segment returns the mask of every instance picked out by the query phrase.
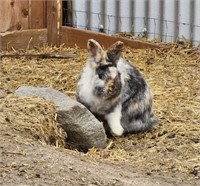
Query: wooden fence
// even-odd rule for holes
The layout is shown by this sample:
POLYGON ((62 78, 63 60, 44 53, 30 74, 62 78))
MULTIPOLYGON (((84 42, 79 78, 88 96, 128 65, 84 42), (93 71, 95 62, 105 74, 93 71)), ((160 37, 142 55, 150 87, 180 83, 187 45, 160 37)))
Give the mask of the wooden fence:
POLYGON ((46 6, 47 8, 47 2, 43 0, 31 0, 33 1, 27 0, 1 0, 0 3, 0 33, 8 31, 22 30, 27 29, 37 29, 46 28, 47 24, 46 14, 47 12, 46 6))
POLYGON ((12 48, 18 49, 25 48, 30 48, 36 45, 40 46, 44 44, 55 45, 59 46, 61 44, 65 43, 66 46, 73 47, 76 45, 82 48, 86 48, 87 39, 92 38, 98 40, 106 48, 116 41, 121 40, 127 45, 134 48, 151 48, 160 47, 157 45, 140 41, 135 41, 123 38, 119 38, 101 33, 97 33, 89 31, 82 30, 75 28, 64 26, 62 26, 62 11, 63 5, 68 6, 69 11, 68 18, 72 20, 72 14, 69 7, 72 6, 72 1, 68 1, 64 3, 62 0, 8 0, 0 2, 0 51, 12 48))

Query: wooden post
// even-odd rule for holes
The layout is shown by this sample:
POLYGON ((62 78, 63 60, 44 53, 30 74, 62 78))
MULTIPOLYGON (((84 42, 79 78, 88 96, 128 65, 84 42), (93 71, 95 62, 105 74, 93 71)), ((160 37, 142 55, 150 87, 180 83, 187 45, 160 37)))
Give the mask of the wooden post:
POLYGON ((48 44, 53 45, 59 46, 60 44, 60 38, 62 22, 62 16, 61 18, 62 12, 62 0, 47 0, 47 38, 48 44))
POLYGON ((38 29, 47 28, 47 13, 46 0, 39 0, 41 1, 35 0, 30 0, 29 3, 29 29, 38 29))

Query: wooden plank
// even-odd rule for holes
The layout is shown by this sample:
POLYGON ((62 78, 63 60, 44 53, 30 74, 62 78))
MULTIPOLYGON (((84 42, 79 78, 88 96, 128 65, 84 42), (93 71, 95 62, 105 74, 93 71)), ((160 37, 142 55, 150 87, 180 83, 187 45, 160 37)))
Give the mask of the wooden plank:
POLYGON ((47 43, 47 29, 37 29, 31 30, 31 29, 29 30, 15 31, 3 33, 0 33, 0 51, 2 50, 6 50, 12 48, 12 47, 16 49, 28 49, 33 47, 34 46, 42 46, 42 45, 47 43))
POLYGON ((49 59, 64 59, 73 58, 77 58, 77 56, 78 55, 69 53, 61 54, 56 54, 45 53, 41 54, 3 54, 1 55, 0 53, 0 60, 1 62, 3 58, 23 58, 21 57, 28 58, 34 58, 49 59))
POLYGON ((4 32, 9 31, 27 29, 28 27, 28 18, 29 14, 28 9, 28 0, 11 0, 7 1, 4 0, 0 2, 0 32, 4 32))
POLYGON ((38 1, 39 0, 30 0, 29 3, 29 29, 37 29, 46 28, 47 26, 47 17, 46 15, 47 13, 46 0, 42 0, 38 1))
POLYGON ((60 43, 60 30, 62 23, 62 17, 61 19, 62 11, 61 9, 62 5, 62 0, 50 0, 48 1, 47 2, 47 40, 49 44, 57 45, 57 47, 60 43))
POLYGON ((132 40, 124 38, 113 36, 106 35, 106 34, 89 31, 85 30, 81 30, 76 28, 68 27, 63 26, 62 28, 61 26, 61 44, 64 43, 69 47, 73 47, 76 45, 81 48, 86 48, 87 43, 88 39, 92 39, 90 38, 97 40, 104 48, 108 48, 110 46, 114 43, 118 41, 122 41, 127 46, 138 49, 155 48, 157 48, 164 47, 159 45, 136 40, 132 40))

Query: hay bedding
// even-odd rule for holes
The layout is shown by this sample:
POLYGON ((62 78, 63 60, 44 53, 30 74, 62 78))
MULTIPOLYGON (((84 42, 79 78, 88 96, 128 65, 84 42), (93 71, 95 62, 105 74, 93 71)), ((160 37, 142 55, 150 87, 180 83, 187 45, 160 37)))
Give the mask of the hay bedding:
MULTIPOLYGON (((87 154, 88 157, 93 157, 112 162, 125 162, 145 171, 149 174, 152 172, 169 173, 184 173, 183 179, 200 179, 200 121, 199 117, 200 113, 200 72, 200 57, 198 49, 191 48, 187 45, 170 44, 170 49, 159 49, 135 50, 128 48, 124 48, 123 57, 131 61, 142 73, 146 78, 152 89, 154 96, 154 106, 155 114, 159 121, 159 125, 149 132, 141 134, 135 134, 120 138, 115 138, 111 139, 106 149, 91 149, 87 154)), ((74 98, 75 94, 76 80, 84 64, 87 57, 87 51, 76 48, 66 48, 62 46, 59 48, 36 48, 33 50, 21 51, 17 51, 19 53, 63 53, 65 52, 78 54, 78 58, 74 59, 60 60, 44 59, 16 59, 4 58, 0 65, 0 70, 1 74, 0 81, 0 87, 6 94, 14 92, 19 86, 26 85, 41 86, 52 87, 65 93, 74 98)), ((22 125, 25 129, 39 123, 39 119, 43 118, 41 124, 44 122, 50 125, 51 131, 61 131, 53 135, 60 140, 61 147, 64 136, 60 128, 51 127, 55 124, 55 116, 51 114, 55 111, 51 104, 44 101, 38 101, 39 98, 31 99, 4 96, 1 100, 1 106, 8 115, 19 114, 12 122, 10 127, 16 127, 22 125), (26 103, 35 109, 25 111, 25 103, 26 103), (26 126, 21 123, 22 118, 26 120, 26 126), (41 115, 38 119, 35 115, 41 115)), ((46 138, 42 141, 48 141, 50 132, 46 129, 33 129, 32 136, 39 131, 38 138, 46 138)), ((16 51, 7 52, 8 53, 16 53, 16 51)), ((54 141, 53 144, 58 143, 54 141)))
POLYGON ((29 139, 31 140, 36 139, 43 143, 44 143, 58 147, 65 147, 65 142, 66 134, 59 124, 56 120, 55 115, 55 110, 54 105, 41 98, 26 98, 18 97, 11 95, 1 100, 0 109, 0 117, 1 133, 7 136, 7 135, 13 138, 18 141, 25 142, 29 139))

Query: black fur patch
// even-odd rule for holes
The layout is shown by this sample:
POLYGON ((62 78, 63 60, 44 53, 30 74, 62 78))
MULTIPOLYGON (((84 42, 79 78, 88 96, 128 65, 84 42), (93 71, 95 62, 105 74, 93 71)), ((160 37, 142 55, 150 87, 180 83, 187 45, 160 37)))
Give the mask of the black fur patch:
POLYGON ((108 74, 109 74, 109 67, 114 67, 116 66, 112 63, 109 63, 105 65, 101 65, 96 68, 96 72, 98 75, 100 79, 105 80, 106 79, 108 74))
POLYGON ((118 96, 121 92, 122 85, 121 82, 120 73, 116 70, 117 74, 114 80, 110 76, 110 71, 109 67, 113 67, 115 65, 111 64, 107 64, 105 65, 99 65, 101 66, 97 67, 96 72, 98 74, 99 78, 105 81, 105 87, 96 86, 93 91, 94 95, 104 97, 107 99, 112 99, 118 96), (106 87, 106 82, 107 84, 110 80, 113 81, 113 85, 108 89, 104 88, 106 87))
POLYGON ((118 105, 118 101, 117 101, 112 104, 108 106, 110 107, 104 107, 103 110, 99 110, 99 113, 93 112, 92 112, 95 116, 96 117, 100 120, 100 121, 105 122, 104 115, 106 115, 114 111, 115 107, 118 105))
POLYGON ((127 83, 127 89, 128 87, 127 91, 129 91, 129 95, 132 97, 134 97, 138 99, 142 96, 139 95, 143 95, 146 89, 146 83, 144 79, 139 72, 135 69, 134 69, 130 71, 129 76, 127 83))
POLYGON ((103 87, 97 86, 95 87, 94 87, 93 91, 94 95, 99 97, 103 97, 104 95, 103 87))

